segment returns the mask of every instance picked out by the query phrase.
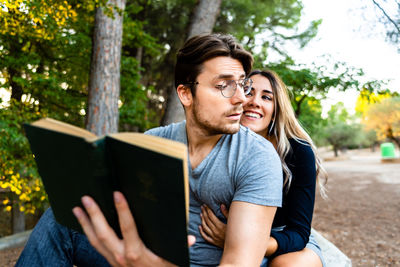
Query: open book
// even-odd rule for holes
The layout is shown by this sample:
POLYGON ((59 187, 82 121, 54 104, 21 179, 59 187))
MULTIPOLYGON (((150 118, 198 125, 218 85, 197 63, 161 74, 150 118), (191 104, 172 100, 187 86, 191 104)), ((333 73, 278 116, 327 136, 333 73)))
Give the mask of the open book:
POLYGON ((93 197, 100 207, 111 227, 121 236, 118 219, 113 200, 113 191, 117 190, 123 193, 128 202, 138 228, 139 234, 146 246, 158 255, 180 266, 189 266, 189 256, 187 242, 187 232, 189 197, 187 154, 187 148, 184 144, 158 137, 137 133, 119 133, 98 137, 88 131, 75 126, 51 119, 45 118, 24 126, 47 194, 56 219, 61 224, 75 230, 83 232, 72 212, 72 207, 81 206, 81 196, 86 195, 93 197))

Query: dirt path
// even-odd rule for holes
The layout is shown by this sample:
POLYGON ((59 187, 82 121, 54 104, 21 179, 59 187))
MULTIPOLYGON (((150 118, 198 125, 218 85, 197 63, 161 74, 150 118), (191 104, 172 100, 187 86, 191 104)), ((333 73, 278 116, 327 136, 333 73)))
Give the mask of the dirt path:
POLYGON ((324 164, 329 174, 328 188, 329 200, 323 200, 317 197, 313 227, 337 246, 352 260, 353 266, 400 266, 400 163, 381 163, 378 153, 371 154, 365 151, 349 152, 348 160, 324 162, 324 164))
MULTIPOLYGON (((323 200, 317 195, 313 227, 332 242, 351 258, 353 266, 373 267, 378 266, 400 266, 400 163, 382 164, 378 153, 371 154, 367 151, 352 151, 337 161, 328 161, 323 164, 329 173, 329 179, 327 187, 329 196, 329 200, 323 200)), ((21 249, 15 249, 0 252, 0 266, 14 266, 21 249)))

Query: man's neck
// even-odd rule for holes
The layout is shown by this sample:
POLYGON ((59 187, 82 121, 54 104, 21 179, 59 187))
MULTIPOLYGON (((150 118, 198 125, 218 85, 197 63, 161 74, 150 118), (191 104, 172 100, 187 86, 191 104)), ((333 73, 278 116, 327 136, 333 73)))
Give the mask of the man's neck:
POLYGON ((210 135, 206 130, 202 129, 193 123, 187 122, 186 129, 189 153, 189 157, 191 164, 192 169, 195 169, 211 151, 217 143, 222 136, 222 134, 210 135))

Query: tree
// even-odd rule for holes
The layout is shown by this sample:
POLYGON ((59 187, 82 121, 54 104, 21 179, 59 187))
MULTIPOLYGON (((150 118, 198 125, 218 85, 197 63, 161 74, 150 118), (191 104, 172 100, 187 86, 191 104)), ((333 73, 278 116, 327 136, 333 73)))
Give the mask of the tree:
POLYGON ((377 103, 371 105, 367 111, 363 121, 366 125, 368 129, 374 129, 377 133, 378 139, 383 140, 386 138, 396 143, 400 149, 400 97, 392 97, 390 98, 386 98, 377 103))
MULTIPOLYGON (((192 21, 189 27, 188 34, 188 38, 200 34, 207 33, 211 33, 215 23, 219 10, 222 0, 200 0, 194 12, 192 21)), ((177 122, 182 120, 185 118, 183 109, 177 95, 174 87, 172 86, 168 95, 168 100, 163 120, 163 124, 169 124, 173 122, 177 122)))
MULTIPOLYGON (((166 114, 167 105, 165 100, 169 100, 168 96, 173 85, 173 69, 177 52, 187 38, 191 21, 194 17, 198 1, 192 0, 170 0, 168 1, 140 1, 142 9, 136 15, 143 23, 143 28, 145 32, 156 38, 161 52, 155 55, 153 50, 138 48, 132 49, 140 59, 141 75, 141 84, 147 88, 153 87, 155 91, 151 91, 151 96, 155 101, 149 104, 162 116, 166 114)), ((282 50, 281 44, 286 41, 297 41, 304 46, 310 38, 315 35, 318 23, 314 23, 306 31, 298 33, 295 29, 300 19, 302 7, 301 1, 297 0, 274 1, 270 0, 266 1, 233 0, 221 2, 221 13, 217 17, 213 31, 229 33, 236 37, 248 49, 255 55, 256 61, 264 62, 266 58, 265 54, 259 56, 252 49, 261 45, 255 42, 255 37, 268 36, 270 40, 274 39, 273 46, 267 41, 262 43, 262 52, 268 48, 282 50), (293 29, 294 35, 282 34, 288 28, 293 29), (268 32, 266 36, 262 34, 268 32)), ((161 124, 166 124, 164 119, 161 124)))
POLYGON ((325 141, 324 136, 324 129, 327 124, 327 120, 322 118, 322 106, 320 100, 312 96, 308 96, 301 104, 301 108, 302 112, 299 114, 298 119, 303 127, 309 134, 312 139, 316 145, 324 145, 325 141))
POLYGON ((28 141, 25 137, 21 128, 24 122, 31 121, 40 118, 41 114, 38 109, 32 110, 31 104, 23 102, 19 102, 13 99, 11 105, 7 108, 0 109, 0 186, 6 193, 2 204, 5 210, 13 213, 12 220, 14 234, 25 230, 25 220, 22 214, 26 213, 33 214, 44 207, 47 202, 47 197, 43 189, 42 183, 38 175, 35 162, 29 147, 28 141))
MULTIPOLYGON (((61 63, 65 58, 59 57, 55 51, 62 51, 73 39, 64 29, 73 28, 77 20, 77 13, 75 8, 66 2, 56 1, 44 1, 40 0, 26 1, 4 1, 0 3, 0 22, 3 26, 0 30, 0 68, 1 76, 0 87, 10 88, 11 94, 11 101, 0 110, 1 132, 0 141, 1 145, 0 154, 1 159, 0 170, 0 186, 8 192, 3 204, 6 210, 13 212, 13 231, 18 232, 24 230, 24 217, 21 213, 34 213, 45 205, 46 199, 28 143, 23 133, 22 124, 47 115, 57 107, 64 114, 63 104, 67 102, 71 103, 77 96, 69 97, 61 86, 64 73, 55 71, 63 67, 66 71, 70 65, 66 62, 61 63), (56 94, 59 98, 53 98, 56 94)), ((85 66, 84 62, 79 66, 85 66)), ((80 47, 83 52, 84 47, 80 47)))
POLYGON ((298 43, 300 47, 304 47, 316 34, 321 20, 312 21, 306 30, 300 33, 297 27, 301 18, 303 6, 302 1, 298 0, 284 0, 280 1, 268 0, 235 0, 231 1, 223 1, 221 8, 221 14, 217 20, 215 31, 231 33, 255 56, 255 65, 261 64, 267 59, 269 50, 273 50, 285 56, 287 55, 283 45, 289 41, 293 41, 298 43))
POLYGON ((360 90, 362 88, 379 88, 381 82, 377 81, 371 81, 361 85, 358 79, 363 75, 363 71, 360 69, 356 69, 348 66, 344 63, 337 62, 332 64, 336 67, 334 72, 328 72, 325 67, 315 65, 311 68, 296 64, 290 57, 285 60, 277 63, 271 63, 266 66, 277 72, 292 94, 292 104, 294 108, 296 116, 299 117, 302 112, 303 103, 307 98, 308 96, 312 96, 320 100, 325 98, 330 89, 336 88, 341 91, 352 89, 360 90))
POLYGON ((329 113, 328 111, 327 125, 323 132, 327 142, 333 147, 335 157, 339 156, 338 155, 338 151, 343 148, 350 146, 358 147, 361 138, 360 138, 362 131, 361 125, 353 122, 342 102, 332 105, 329 113))
POLYGON ((113 11, 112 16, 105 14, 104 7, 98 7, 96 11, 95 25, 94 29, 89 91, 88 106, 88 113, 86 127, 89 130, 99 136, 118 131, 118 121, 119 117, 118 106, 118 102, 120 94, 120 67, 122 39, 122 13, 125 7, 125 0, 110 0, 109 3, 113 5, 113 11))

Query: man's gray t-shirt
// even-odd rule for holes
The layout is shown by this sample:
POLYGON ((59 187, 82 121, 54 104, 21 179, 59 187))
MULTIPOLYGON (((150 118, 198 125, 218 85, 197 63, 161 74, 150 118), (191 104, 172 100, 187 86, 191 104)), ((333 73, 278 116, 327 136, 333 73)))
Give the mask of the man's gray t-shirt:
MULTIPOLYGON (((189 166, 190 200, 188 233, 196 236, 196 242, 190 249, 190 256, 191 266, 214 266, 218 265, 222 256, 222 249, 208 243, 202 238, 198 228, 201 223, 201 205, 205 204, 212 209, 219 219, 226 221, 220 210, 220 205, 225 204, 228 208, 232 201, 241 201, 260 205, 281 207, 282 198, 282 170, 280 160, 272 144, 265 139, 242 125, 238 133, 223 135, 212 150, 194 170, 189 166)), ((183 122, 149 130, 145 133, 170 139, 187 144, 186 125, 184 120, 183 122)))

